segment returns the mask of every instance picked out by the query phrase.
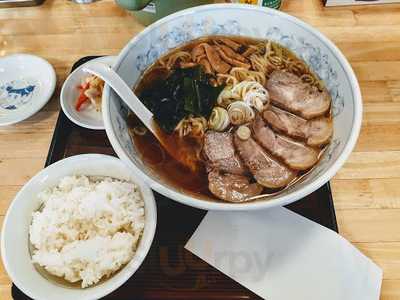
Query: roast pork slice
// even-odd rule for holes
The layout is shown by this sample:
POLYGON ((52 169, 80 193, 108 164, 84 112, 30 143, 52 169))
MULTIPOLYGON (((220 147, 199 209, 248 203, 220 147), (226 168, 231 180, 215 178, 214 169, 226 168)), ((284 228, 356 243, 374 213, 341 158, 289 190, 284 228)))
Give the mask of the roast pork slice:
POLYGON ((318 159, 318 153, 312 148, 276 133, 268 126, 265 123, 261 116, 258 115, 252 125, 255 139, 257 140, 259 144, 272 154, 280 159, 292 169, 299 170, 307 170, 317 163, 318 159))
POLYGON ((290 183, 296 176, 296 172, 290 169, 278 161, 269 154, 253 139, 251 137, 246 140, 242 140, 236 133, 234 136, 234 143, 238 151, 240 156, 258 183, 266 187, 275 189, 284 187, 290 183))
POLYGON ((327 90, 325 89, 321 92, 315 87, 303 82, 299 77, 286 71, 275 71, 271 74, 267 84, 267 88, 269 92, 272 102, 276 105, 285 109, 306 119, 311 119, 323 115, 328 112, 331 102, 331 98, 327 90))
POLYGON ((245 202, 248 198, 259 195, 263 191, 263 187, 257 183, 251 183, 248 177, 240 175, 236 175, 227 173, 222 173, 217 170, 212 170, 208 175, 209 185, 209 189, 214 195, 220 199, 231 202, 245 202))
POLYGON ((333 125, 331 120, 327 118, 319 118, 309 121, 304 129, 305 134, 307 137, 307 143, 311 146, 318 146, 323 145, 328 143, 333 133, 333 125))
POLYGON ((206 159, 206 164, 208 169, 217 169, 221 171, 226 172, 231 174, 242 175, 248 174, 248 171, 238 155, 235 152, 232 134, 228 132, 218 132, 209 130, 205 133, 203 152, 206 159))
POLYGON ((263 112, 263 119, 274 129, 284 133, 290 137, 303 139, 309 146, 320 146, 328 143, 333 133, 333 126, 332 122, 329 118, 323 117, 318 118, 308 121, 290 113, 270 105, 269 109, 263 112))

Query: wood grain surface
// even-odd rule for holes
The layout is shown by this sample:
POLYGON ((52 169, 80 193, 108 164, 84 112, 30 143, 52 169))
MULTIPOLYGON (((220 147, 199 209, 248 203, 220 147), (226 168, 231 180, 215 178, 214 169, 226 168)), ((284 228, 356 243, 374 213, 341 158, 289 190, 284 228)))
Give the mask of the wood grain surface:
MULTIPOLYGON (((400 300, 400 294, 400 9, 400 5, 324 8, 319 0, 285 0, 283 10, 315 26, 335 42, 349 60, 361 84, 364 104, 364 121, 359 141, 349 160, 332 181, 332 186, 340 233, 384 269, 384 277, 381 300, 400 300)), ((59 91, 73 63, 81 57, 89 55, 115 55, 136 34, 144 28, 130 14, 120 8, 111 0, 103 0, 87 5, 79 5, 66 0, 48 0, 40 7, 0 9, 0 56, 21 52, 39 55, 48 60, 56 69, 58 81, 56 93, 42 111, 20 124, 0 128, 0 224, 9 205, 19 188, 43 167, 59 109, 59 91)), ((0 262, 0 299, 10 300, 10 281, 0 262)))

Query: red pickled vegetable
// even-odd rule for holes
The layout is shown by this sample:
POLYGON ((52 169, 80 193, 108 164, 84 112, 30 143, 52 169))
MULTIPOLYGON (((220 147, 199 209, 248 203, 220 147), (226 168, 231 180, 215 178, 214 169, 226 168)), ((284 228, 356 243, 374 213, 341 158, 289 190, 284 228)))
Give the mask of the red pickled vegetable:
POLYGON ((89 99, 85 94, 84 92, 90 87, 89 83, 85 83, 85 84, 79 86, 80 93, 76 103, 76 105, 75 107, 77 111, 80 111, 81 106, 89 99))

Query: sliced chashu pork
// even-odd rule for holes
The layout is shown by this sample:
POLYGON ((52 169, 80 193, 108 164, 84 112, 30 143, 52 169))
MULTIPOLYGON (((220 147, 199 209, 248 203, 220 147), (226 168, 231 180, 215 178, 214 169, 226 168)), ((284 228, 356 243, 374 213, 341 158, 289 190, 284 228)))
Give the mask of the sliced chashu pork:
POLYGON ((318 153, 312 148, 276 133, 268 126, 265 123, 261 116, 258 115, 252 125, 254 136, 258 143, 275 156, 279 158, 292 169, 297 170, 307 170, 317 163, 318 159, 318 153))
POLYGON ((308 121, 290 113, 270 105, 269 109, 263 112, 263 118, 271 127, 292 137, 303 139, 309 146, 320 146, 328 143, 333 133, 333 126, 332 122, 329 118, 323 117, 318 118, 308 121))
POLYGON ((272 188, 274 189, 284 187, 290 183, 296 176, 296 172, 290 169, 278 161, 265 151, 255 140, 250 137, 246 140, 240 139, 236 133, 234 136, 234 143, 238 151, 239 155, 251 172, 258 183, 268 188, 272 188))
POLYGON ((232 174, 241 175, 248 174, 248 171, 238 155, 235 152, 232 134, 228 132, 218 132, 210 130, 206 132, 204 139, 203 154, 206 159, 207 169, 217 169, 224 172, 232 174))
POLYGON ((252 197, 259 195, 263 191, 263 187, 257 183, 250 183, 249 178, 245 176, 226 173, 223 173, 217 170, 212 170, 208 175, 209 189, 214 195, 220 199, 231 202, 243 202, 252 197))
POLYGON ((267 84, 267 88, 269 92, 271 99, 274 104, 300 116, 306 119, 310 119, 324 115, 330 108, 331 98, 327 90, 325 89, 321 92, 315 87, 303 82, 299 77, 291 73, 284 71, 275 71, 271 74, 267 84))

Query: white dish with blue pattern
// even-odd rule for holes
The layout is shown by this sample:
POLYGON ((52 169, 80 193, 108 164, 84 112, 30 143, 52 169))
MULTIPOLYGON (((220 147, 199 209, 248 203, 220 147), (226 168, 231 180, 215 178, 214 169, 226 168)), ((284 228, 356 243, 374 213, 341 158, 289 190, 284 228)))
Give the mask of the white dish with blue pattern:
POLYGON ((128 133, 127 116, 128 110, 116 93, 106 86, 103 95, 103 118, 108 138, 119 157, 132 167, 156 191, 172 199, 187 205, 209 210, 240 210, 263 209, 285 205, 296 201, 311 193, 329 181, 344 164, 356 144, 362 121, 362 100, 359 85, 351 66, 337 47, 317 30, 296 18, 276 10, 246 5, 224 4, 215 4, 188 9, 174 14, 160 20, 147 28, 131 40, 121 52, 113 68, 129 86, 134 86, 145 69, 159 57, 171 49, 196 38, 208 35, 238 35, 273 40, 289 48, 306 62, 324 81, 332 97, 332 103, 334 134, 331 142, 320 161, 304 179, 267 200, 236 204, 208 200, 186 194, 178 188, 169 184, 142 161, 139 154, 128 133))
POLYGON ((0 58, 0 125, 9 125, 17 123, 30 117, 40 110, 50 99, 55 89, 56 83, 56 75, 52 66, 45 60, 37 56, 26 54, 14 54, 0 58))

